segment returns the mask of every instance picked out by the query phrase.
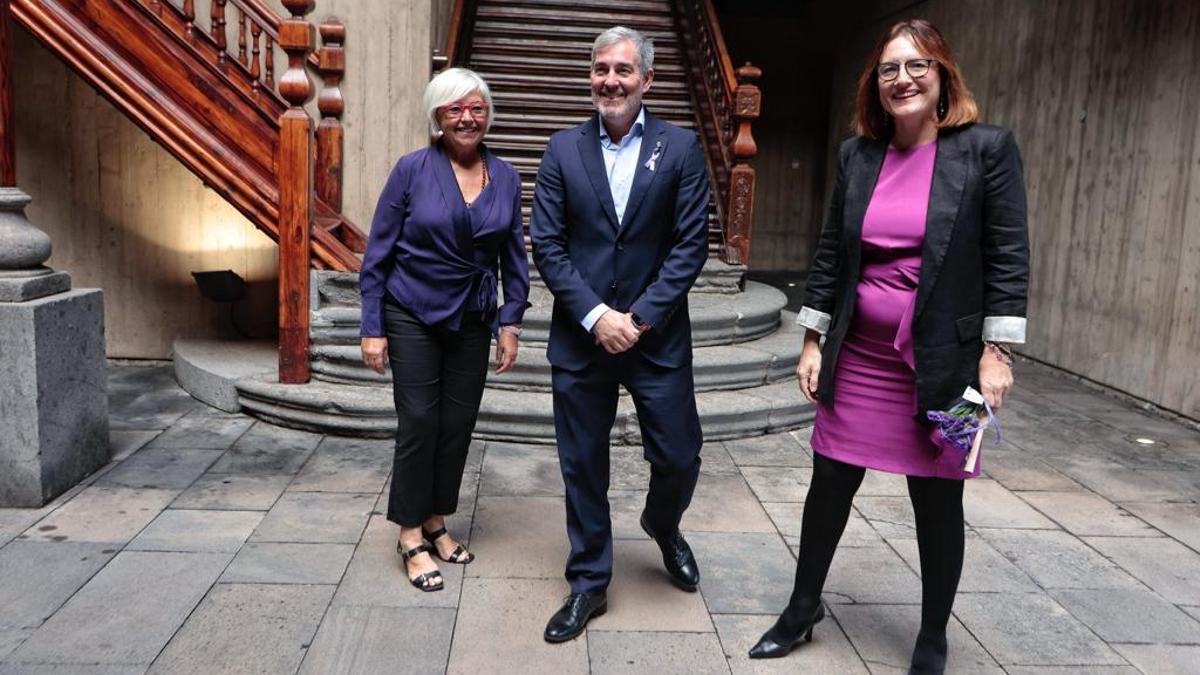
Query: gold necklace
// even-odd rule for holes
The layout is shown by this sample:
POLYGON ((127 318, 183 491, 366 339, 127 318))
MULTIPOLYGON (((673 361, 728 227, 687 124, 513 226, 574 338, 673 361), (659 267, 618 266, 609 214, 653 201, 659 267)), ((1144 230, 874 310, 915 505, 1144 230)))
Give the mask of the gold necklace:
MULTIPOLYGON (((489 178, 488 167, 486 160, 481 152, 480 157, 480 162, 482 166, 482 174, 480 195, 488 183, 489 178)), ((473 205, 473 201, 467 201, 464 197, 464 202, 467 207, 471 207, 473 205)), ((475 197, 478 199, 479 195, 475 197)))

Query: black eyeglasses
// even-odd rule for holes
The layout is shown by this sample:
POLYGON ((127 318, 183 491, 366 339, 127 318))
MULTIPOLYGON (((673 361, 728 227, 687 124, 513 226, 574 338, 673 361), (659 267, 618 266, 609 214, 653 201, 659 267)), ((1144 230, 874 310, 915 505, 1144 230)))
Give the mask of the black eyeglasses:
MULTIPOLYGON (((912 59, 904 62, 903 67, 911 78, 918 79, 925 76, 937 61, 932 59, 912 59)), ((879 64, 876 69, 880 81, 889 82, 897 79, 900 73, 901 64, 896 62, 885 62, 879 64)))

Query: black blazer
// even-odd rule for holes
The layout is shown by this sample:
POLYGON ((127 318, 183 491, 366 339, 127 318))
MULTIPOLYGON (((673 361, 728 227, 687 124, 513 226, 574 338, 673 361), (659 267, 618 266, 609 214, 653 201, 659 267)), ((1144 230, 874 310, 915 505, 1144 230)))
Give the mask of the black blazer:
MULTIPOLYGON (((1012 132, 1006 129, 981 123, 939 132, 914 313, 913 334, 919 420, 927 410, 942 409, 959 397, 967 385, 978 387, 978 364, 983 348, 982 335, 985 317, 1025 318, 1029 276, 1026 200, 1020 155, 1012 132)), ((841 143, 838 170, 830 206, 807 281, 805 306, 832 316, 824 347, 817 396, 832 405, 835 368, 842 343, 851 324, 861 267, 861 240, 863 219, 885 156, 887 142, 855 137, 841 143)))

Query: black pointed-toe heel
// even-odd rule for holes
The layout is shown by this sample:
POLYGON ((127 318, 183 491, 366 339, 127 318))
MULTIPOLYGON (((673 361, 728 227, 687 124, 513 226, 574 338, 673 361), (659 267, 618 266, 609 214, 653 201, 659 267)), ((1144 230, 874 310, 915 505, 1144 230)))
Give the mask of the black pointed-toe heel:
POLYGON ((945 671, 948 652, 948 645, 945 633, 928 633, 920 632, 917 638, 911 660, 909 675, 942 675, 945 671))
MULTIPOLYGON (((445 587, 440 570, 433 571, 420 574, 415 577, 408 577, 411 584, 423 592, 429 592, 440 591, 445 587)), ((402 550, 402 546, 398 542, 397 549, 405 563, 405 573, 408 574, 407 562, 413 557, 430 551, 430 546, 423 543, 408 550, 402 550)))
MULTIPOLYGON (((466 550, 460 543, 448 558, 443 558, 437 550, 436 545, 432 546, 432 554, 444 562, 455 564, 468 564, 474 560, 474 555, 466 550)), ((429 531, 422 528, 423 535, 431 544, 441 537, 449 535, 445 527, 441 527, 433 531, 429 531)))
POLYGON ((801 624, 795 631, 788 631, 780 626, 780 620, 770 629, 766 632, 758 642, 749 652, 749 658, 754 659, 781 658, 787 655, 798 645, 812 641, 813 627, 825 617, 825 604, 821 603, 810 620, 801 624))

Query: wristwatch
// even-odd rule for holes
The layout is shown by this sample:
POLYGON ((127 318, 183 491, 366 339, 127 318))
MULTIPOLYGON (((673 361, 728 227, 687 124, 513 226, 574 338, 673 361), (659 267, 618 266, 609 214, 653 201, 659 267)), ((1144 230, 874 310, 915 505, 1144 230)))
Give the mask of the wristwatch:
POLYGON ((634 324, 638 329, 643 331, 649 329, 649 324, 641 319, 635 312, 630 314, 631 319, 634 324))

